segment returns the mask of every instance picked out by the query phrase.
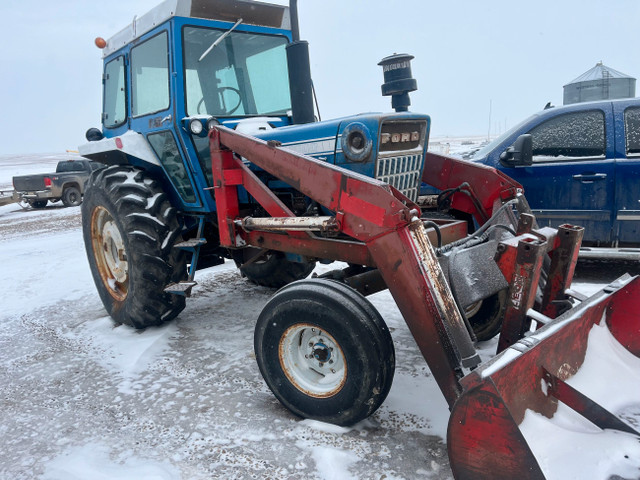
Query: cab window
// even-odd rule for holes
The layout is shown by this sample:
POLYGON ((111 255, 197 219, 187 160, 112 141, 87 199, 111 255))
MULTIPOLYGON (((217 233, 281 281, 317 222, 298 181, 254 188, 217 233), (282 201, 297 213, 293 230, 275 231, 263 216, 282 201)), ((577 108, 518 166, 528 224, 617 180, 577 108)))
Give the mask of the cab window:
POLYGON ((291 109, 286 51, 287 39, 283 36, 259 34, 235 31, 230 33, 220 30, 210 28, 185 26, 183 30, 186 110, 188 115, 206 114, 215 116, 244 115, 284 115, 291 109))
POLYGON ((578 160, 594 157, 604 157, 606 149, 605 136, 605 124, 604 113, 598 110, 572 113, 557 116, 550 119, 534 128, 529 132, 532 136, 533 148, 533 162, 550 162, 578 160))
POLYGON ((148 140, 150 144, 171 180, 176 189, 186 203, 192 203, 196 202, 196 197, 190 181, 188 173, 182 159, 175 139, 170 131, 163 131, 148 135, 148 140))
POLYGON ((169 86, 169 66, 168 53, 167 32, 163 32, 135 47, 131 51, 132 116, 136 117, 168 109, 170 105, 169 86))
POLYGON ((625 130, 626 150, 627 155, 640 155, 640 107, 632 107, 626 109, 624 113, 625 130))
POLYGON ((113 128, 122 125, 126 120, 126 91, 125 78, 124 57, 120 56, 106 63, 104 74, 104 96, 103 123, 106 128, 113 128))

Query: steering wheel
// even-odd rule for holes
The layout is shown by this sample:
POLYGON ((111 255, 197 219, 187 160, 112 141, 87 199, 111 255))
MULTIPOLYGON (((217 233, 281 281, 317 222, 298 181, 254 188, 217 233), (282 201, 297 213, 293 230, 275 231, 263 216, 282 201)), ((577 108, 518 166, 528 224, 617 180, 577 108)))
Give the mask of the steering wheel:
MULTIPOLYGON (((236 111, 240 106, 242 102, 242 99, 240 90, 236 88, 228 86, 224 86, 217 89, 222 100, 222 104, 223 110, 215 115, 222 115, 220 116, 230 115, 236 111), (222 94, 225 90, 229 90, 235 92, 238 97, 237 103, 233 108, 229 109, 226 108, 226 104, 224 100, 224 95, 222 94)), ((201 107, 204 102, 204 97, 197 103, 197 114, 207 113, 205 112, 201 112, 201 107)))

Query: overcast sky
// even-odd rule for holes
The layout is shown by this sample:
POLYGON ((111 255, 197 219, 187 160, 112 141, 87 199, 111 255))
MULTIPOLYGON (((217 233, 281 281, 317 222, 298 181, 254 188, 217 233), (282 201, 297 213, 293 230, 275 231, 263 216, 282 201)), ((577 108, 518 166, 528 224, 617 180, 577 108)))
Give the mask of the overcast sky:
MULTIPOLYGON (((637 37, 640 8, 639 0, 538 0, 532 3, 509 0, 385 0, 299 0, 301 37, 310 42, 313 75, 323 120, 367 111, 390 111, 390 99, 381 97, 382 70, 377 64, 381 58, 394 53, 414 54, 413 73, 420 89, 412 94, 412 110, 432 115, 432 135, 495 135, 541 108, 548 102, 562 104, 562 87, 599 62, 633 77, 640 77, 640 56, 637 37), (489 124, 489 105, 492 111, 489 124)), ((84 142, 84 133, 90 126, 100 127, 102 53, 93 44, 95 36, 109 37, 157 4, 159 0, 108 0, 101 2, 74 0, 1 0, 0 58, 3 66, 0 78, 1 111, 0 122, 0 154, 50 152, 62 152, 84 142)), ((284 5, 286 0, 273 0, 284 5)))

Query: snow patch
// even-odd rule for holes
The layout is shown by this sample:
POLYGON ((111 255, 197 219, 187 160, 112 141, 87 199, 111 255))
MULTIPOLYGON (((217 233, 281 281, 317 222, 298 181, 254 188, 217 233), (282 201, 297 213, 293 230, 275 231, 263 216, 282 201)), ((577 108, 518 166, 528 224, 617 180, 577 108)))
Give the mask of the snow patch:
POLYGON ((311 455, 316 465, 318 476, 324 480, 346 480, 355 479, 356 477, 349 473, 349 467, 358 462, 358 458, 356 454, 347 450, 329 447, 316 446, 311 451, 311 455))
MULTIPOLYGON (((591 478, 596 479, 607 479, 614 475, 626 478, 637 478, 640 473, 640 437, 615 430, 602 430, 564 404, 559 403, 557 412, 549 419, 528 409, 520 429, 539 463, 547 479, 591 478), (571 445, 571 455, 567 453, 566 445, 571 445)), ((602 322, 591 329, 584 363, 577 373, 566 382, 611 412, 618 415, 640 409, 640 359, 631 354, 613 337, 603 318, 602 322)))
POLYGON ((124 394, 131 394, 135 392, 135 379, 166 353, 171 350, 171 341, 180 334, 176 322, 166 324, 160 327, 150 327, 142 331, 122 326, 114 327, 111 317, 103 317, 98 319, 83 323, 65 336, 89 345, 91 354, 97 363, 107 369, 119 374, 124 380, 118 387, 119 391, 124 394))
POLYGON ((88 444, 83 446, 74 448, 55 458, 46 465, 42 480, 84 480, 88 479, 97 480, 180 480, 182 477, 178 469, 167 461, 159 462, 134 457, 130 452, 123 452, 116 458, 106 446, 99 444, 88 444))
POLYGON ((336 434, 344 434, 349 432, 353 430, 353 428, 339 426, 315 420, 306 419, 299 422, 299 424, 321 432, 336 434))
POLYGON ((640 405, 640 359, 634 355, 621 345, 611 333, 603 317, 600 324, 593 327, 589 333, 587 351, 583 365, 574 376, 566 382, 614 414, 634 404, 640 405))
POLYGON ((637 436, 617 431, 599 429, 564 404, 559 404, 559 408, 551 420, 528 409, 520 427, 545 476, 549 480, 588 479, 607 479, 614 475, 626 478, 637 478, 640 471, 640 442, 637 436))

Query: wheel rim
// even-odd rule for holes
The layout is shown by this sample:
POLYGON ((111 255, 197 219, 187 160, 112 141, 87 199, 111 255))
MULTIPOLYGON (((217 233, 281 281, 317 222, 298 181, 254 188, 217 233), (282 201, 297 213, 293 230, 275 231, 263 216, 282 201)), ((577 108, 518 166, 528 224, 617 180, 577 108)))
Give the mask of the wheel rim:
POLYGON ((115 299, 120 301, 126 298, 128 290, 128 262, 122 236, 111 214, 103 207, 99 206, 93 211, 91 225, 91 232, 94 254, 98 269, 103 282, 109 292, 115 299))
POLYGON ((307 395, 318 398, 325 398, 337 394, 345 384, 347 376, 347 368, 343 352, 336 340, 329 334, 316 326, 308 324, 297 324, 288 328, 281 337, 279 344, 279 355, 281 367, 290 382, 299 390, 307 395))

